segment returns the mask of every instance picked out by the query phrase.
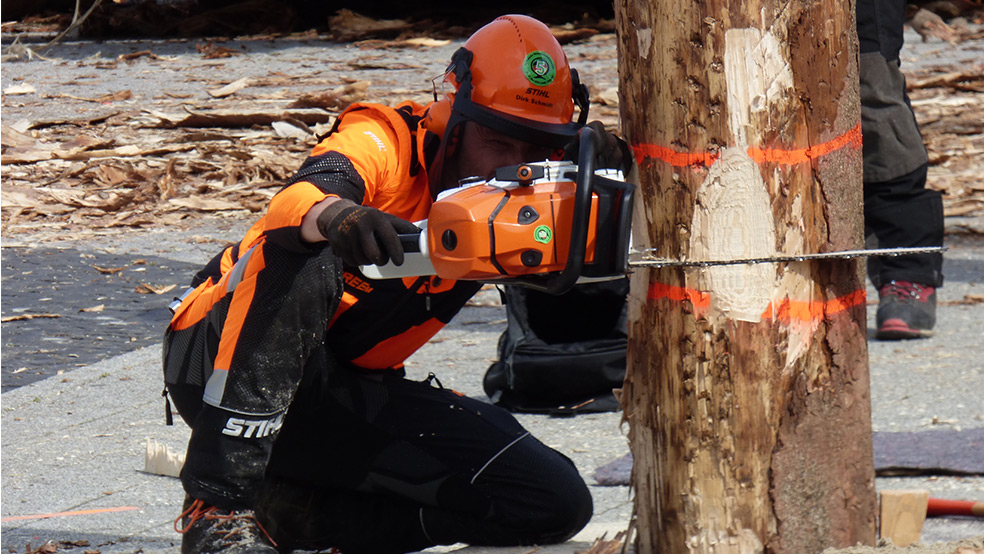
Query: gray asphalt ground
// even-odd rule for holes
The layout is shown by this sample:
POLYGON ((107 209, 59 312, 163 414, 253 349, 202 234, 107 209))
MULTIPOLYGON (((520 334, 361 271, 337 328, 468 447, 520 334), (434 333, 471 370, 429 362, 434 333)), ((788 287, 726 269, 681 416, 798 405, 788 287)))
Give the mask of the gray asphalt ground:
MULTIPOLYGON (((144 443, 149 437, 182 452, 189 435, 185 425, 164 426, 159 347, 152 344, 81 367, 66 364, 61 373, 2 393, 2 550, 21 553, 51 540, 65 550, 113 552, 176 552, 180 537, 171 528, 184 496, 178 479, 144 473, 144 443)), ((968 294, 984 295, 984 239, 947 235, 946 286, 939 291, 940 306, 936 337, 908 342, 869 341, 874 431, 905 431, 984 428, 984 322, 984 304, 963 303, 968 294)), ((631 515, 631 492, 625 487, 597 487, 592 475, 597 467, 629 451, 618 413, 562 418, 518 416, 535 435, 572 458, 590 485, 595 501, 595 516, 587 528, 569 543, 537 550, 545 553, 584 551, 596 537, 626 529, 631 515)), ((504 313, 493 292, 487 292, 407 363, 410 377, 423 378, 433 370, 445 385, 481 398, 481 377, 495 355, 495 344, 504 324, 504 313)), ((182 263, 202 263, 212 255, 215 244, 204 244, 191 236, 211 234, 225 240, 237 238, 243 223, 208 219, 194 232, 144 231, 44 246, 73 248, 82 253, 117 256, 147 255, 182 263)), ((984 501, 984 477, 930 476, 878 478, 878 489, 927 488, 934 497, 984 501)), ((984 520, 965 518, 933 518, 924 525, 923 541, 933 543, 984 535, 984 520)), ((529 548, 507 549, 463 548, 463 552, 529 553, 529 548)), ((28 246, 4 237, 4 257, 8 246, 28 246)), ((4 64, 4 87, 9 83, 10 64, 4 64)), ((112 52, 113 43, 98 46, 112 52)), ((983 229, 980 219, 969 223, 983 229)))
MULTIPOLYGON (((176 552, 179 539, 170 526, 179 511, 183 495, 178 479, 144 473, 145 440, 151 438, 181 452, 189 435, 185 425, 164 426, 159 347, 148 346, 12 390, 2 394, 2 548, 13 553, 50 541, 78 544, 80 540, 103 552, 176 552)), ((984 240, 950 236, 946 265, 947 283, 940 291, 939 324, 934 338, 907 342, 869 341, 874 431, 912 431, 984 427, 984 361, 982 339, 984 305, 960 303, 968 294, 984 294, 984 240)), ((632 511, 629 488, 597 486, 592 476, 596 468, 629 451, 617 413, 561 418, 521 415, 520 419, 534 434, 573 459, 592 488, 596 506, 594 520, 572 541, 540 552, 573 552, 586 549, 595 538, 626 529, 632 511)), ((433 370, 446 386, 481 398, 481 377, 495 355, 495 344, 505 322, 495 291, 485 291, 408 364, 408 375, 421 379, 433 370)), ((204 260, 208 253, 188 237, 167 233, 138 233, 123 240, 106 238, 76 245, 78 249, 118 255, 182 253, 177 261, 204 260)), ((878 489, 923 488, 940 498, 984 500, 984 477, 928 476, 878 478, 878 489)), ((923 539, 930 543, 984 535, 984 520, 967 518, 935 518, 926 522, 923 539)), ((525 552, 529 549, 471 549, 467 552, 525 552)))
POLYGON ((145 284, 163 289, 170 286, 182 291, 198 265, 145 255, 123 256, 102 252, 82 253, 74 248, 8 247, 3 249, 2 296, 2 314, 4 318, 41 313, 54 316, 21 320, 3 327, 2 384, 3 392, 120 354, 160 342, 160 330, 168 321, 170 314, 161 308, 161 296, 140 288, 145 284), (95 268, 110 269, 112 273, 104 273, 95 268))

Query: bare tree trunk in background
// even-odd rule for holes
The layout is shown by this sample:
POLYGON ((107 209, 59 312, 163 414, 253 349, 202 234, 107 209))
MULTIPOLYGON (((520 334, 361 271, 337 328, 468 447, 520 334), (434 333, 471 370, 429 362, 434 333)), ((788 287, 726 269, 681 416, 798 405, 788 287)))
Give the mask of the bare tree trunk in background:
MULTIPOLYGON (((823 548, 874 542, 875 498, 871 437, 863 262, 856 259, 715 267, 638 270, 633 275, 628 369, 622 399, 635 461, 634 478, 639 552, 740 552, 819 553, 823 548)), ((861 248, 863 240, 858 59, 853 2, 760 0, 616 0, 622 128, 637 156, 641 194, 634 232, 636 247, 655 248, 657 257, 680 259, 731 259, 861 248)))

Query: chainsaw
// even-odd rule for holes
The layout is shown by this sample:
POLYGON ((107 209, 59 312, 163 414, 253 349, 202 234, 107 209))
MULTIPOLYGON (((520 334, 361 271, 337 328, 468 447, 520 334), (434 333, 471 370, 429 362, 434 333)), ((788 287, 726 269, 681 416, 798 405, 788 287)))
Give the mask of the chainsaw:
POLYGON ((405 252, 404 265, 365 265, 360 268, 365 277, 379 279, 432 275, 445 278, 520 285, 553 294, 562 294, 578 283, 613 279, 625 276, 634 267, 698 267, 808 261, 945 252, 946 247, 879 248, 734 259, 684 260, 655 257, 656 249, 640 250, 631 249, 631 219, 635 185, 625 182, 621 170, 594 169, 596 133, 588 127, 580 131, 578 161, 548 161, 498 168, 493 179, 471 179, 438 195, 426 220, 415 222, 421 232, 399 236, 405 252))
POLYGON ((404 265, 361 266, 362 273, 369 278, 392 278, 433 274, 441 278, 515 284, 554 294, 561 294, 579 282, 617 278, 629 273, 628 258, 634 185, 625 182, 620 171, 594 168, 596 134, 590 127, 580 130, 578 161, 546 161, 498 168, 493 179, 473 179, 439 194, 432 206, 427 220, 414 223, 422 229, 420 233, 400 236, 405 252, 404 265))

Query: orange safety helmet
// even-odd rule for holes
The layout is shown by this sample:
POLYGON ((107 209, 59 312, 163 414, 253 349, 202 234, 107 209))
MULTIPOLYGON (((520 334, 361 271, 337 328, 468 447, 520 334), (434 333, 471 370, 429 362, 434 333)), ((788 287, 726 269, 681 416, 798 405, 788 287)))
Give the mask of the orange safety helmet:
POLYGON ((442 165, 446 144, 457 126, 466 121, 472 121, 517 139, 540 145, 561 148, 570 143, 587 120, 589 105, 588 90, 580 81, 576 71, 570 68, 565 52, 545 24, 531 17, 522 15, 506 15, 497 18, 474 33, 454 54, 444 76, 444 83, 454 88, 442 98, 437 97, 425 116, 424 127, 444 139, 435 165, 442 165), (573 121, 575 106, 580 110, 577 121, 573 121))

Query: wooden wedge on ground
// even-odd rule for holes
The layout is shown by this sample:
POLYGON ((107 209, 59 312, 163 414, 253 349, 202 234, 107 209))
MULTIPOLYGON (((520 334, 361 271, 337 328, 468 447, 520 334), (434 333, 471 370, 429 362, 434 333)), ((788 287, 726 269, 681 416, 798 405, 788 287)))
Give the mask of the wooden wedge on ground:
POLYGON ((904 547, 919 541, 921 536, 922 527, 926 517, 929 500, 929 492, 925 490, 887 490, 880 493, 880 537, 891 539, 896 546, 904 547))

